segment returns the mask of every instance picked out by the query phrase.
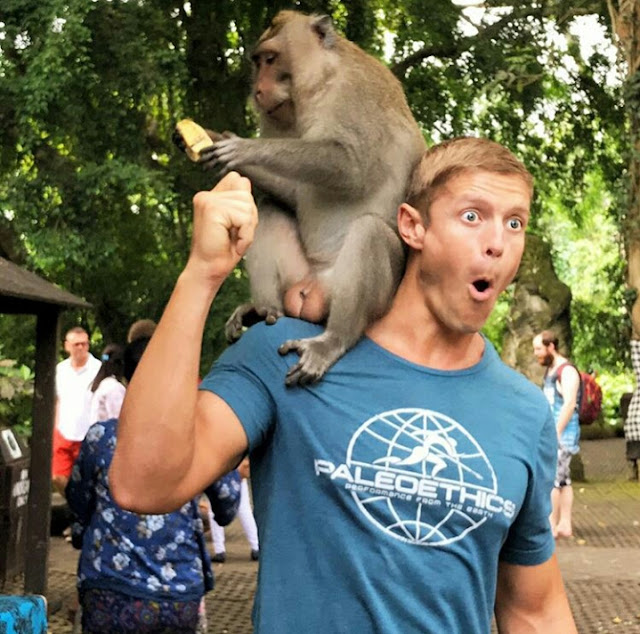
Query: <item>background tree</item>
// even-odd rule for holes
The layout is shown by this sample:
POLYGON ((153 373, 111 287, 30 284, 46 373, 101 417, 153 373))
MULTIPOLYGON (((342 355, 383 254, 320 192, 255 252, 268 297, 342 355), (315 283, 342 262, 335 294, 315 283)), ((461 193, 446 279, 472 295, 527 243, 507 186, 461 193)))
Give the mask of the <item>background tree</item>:
MULTIPOLYGON (((138 317, 158 318, 189 250, 192 193, 213 184, 217 175, 200 171, 170 144, 174 122, 188 115, 214 129, 254 135, 257 123, 248 105, 251 45, 281 7, 331 14, 340 30, 371 53, 384 58, 403 83, 413 111, 429 142, 460 134, 484 134, 513 148, 536 175, 537 191, 531 233, 549 246, 523 264, 519 285, 506 297, 486 331, 507 355, 516 337, 521 365, 530 328, 522 319, 537 302, 528 282, 546 270, 551 278, 539 281, 539 289, 554 285, 552 270, 571 288, 574 355, 580 366, 596 364, 617 374, 625 368, 628 321, 623 293, 625 262, 620 230, 625 214, 621 196, 627 141, 618 63, 604 53, 610 26, 619 30, 634 3, 620 3, 611 14, 602 2, 432 0, 426 13, 423 2, 410 0, 366 0, 299 2, 240 0, 229 2, 159 0, 151 3, 140 0, 3 0, 0 11, 0 253, 93 302, 93 312, 66 315, 69 323, 81 322, 95 333, 95 343, 123 340, 129 324, 138 317), (602 45, 586 53, 583 35, 602 28, 602 45), (595 243, 610 245, 601 266, 587 249, 595 243), (583 282, 586 277, 597 280, 596 289, 583 282), (591 17, 587 30, 579 21, 591 17)), ((208 322, 204 340, 203 371, 223 346, 222 323, 248 290, 241 267, 228 280, 208 322)), ((31 322, 0 317, 0 339, 6 356, 28 362, 31 322)), ((541 323, 539 315, 531 315, 531 324, 541 323)))
POLYGON ((628 258, 627 280, 631 291, 632 319, 632 337, 640 340, 640 162, 640 6, 633 0, 608 1, 608 8, 610 13, 612 30, 615 35, 619 50, 626 66, 625 91, 625 102, 628 124, 629 143, 628 162, 628 193, 626 211, 623 217, 623 232, 628 258))

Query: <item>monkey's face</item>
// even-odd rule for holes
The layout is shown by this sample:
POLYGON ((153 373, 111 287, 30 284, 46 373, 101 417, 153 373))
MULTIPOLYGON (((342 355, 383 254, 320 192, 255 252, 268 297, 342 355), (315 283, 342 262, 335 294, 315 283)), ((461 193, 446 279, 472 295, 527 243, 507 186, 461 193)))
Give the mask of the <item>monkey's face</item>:
POLYGON ((253 96, 256 107, 261 115, 269 120, 272 124, 281 129, 291 128, 295 122, 295 115, 292 97, 292 76, 287 59, 286 51, 280 37, 276 36, 261 43, 255 50, 252 56, 254 66, 253 85, 253 96))
POLYGON ((461 333, 477 332, 485 323, 499 295, 513 279, 518 269, 525 243, 525 229, 529 218, 530 196, 528 186, 521 177, 477 170, 468 170, 454 176, 441 189, 433 200, 418 259, 418 279, 427 309, 444 330, 461 333))

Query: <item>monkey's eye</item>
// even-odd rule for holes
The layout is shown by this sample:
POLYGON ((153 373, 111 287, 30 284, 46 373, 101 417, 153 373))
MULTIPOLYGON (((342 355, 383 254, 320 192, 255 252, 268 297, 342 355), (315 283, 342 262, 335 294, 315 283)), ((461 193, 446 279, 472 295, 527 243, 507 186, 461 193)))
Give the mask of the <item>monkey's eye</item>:
POLYGON ((271 53, 264 55, 264 61, 267 65, 271 65, 276 61, 277 57, 278 56, 274 53, 271 53))

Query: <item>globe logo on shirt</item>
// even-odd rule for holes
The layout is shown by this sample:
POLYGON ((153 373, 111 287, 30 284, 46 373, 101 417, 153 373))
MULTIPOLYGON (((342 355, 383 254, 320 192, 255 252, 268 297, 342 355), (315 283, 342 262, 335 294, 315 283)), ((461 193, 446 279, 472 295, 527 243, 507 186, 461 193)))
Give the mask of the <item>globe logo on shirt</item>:
POLYGON ((440 413, 426 409, 406 408, 381 413, 366 421, 354 434, 348 447, 345 463, 352 477, 347 486, 363 514, 380 529, 396 539, 422 546, 444 546, 460 539, 480 526, 496 512, 513 516, 515 505, 497 495, 496 475, 483 450, 472 436, 456 421, 440 413))

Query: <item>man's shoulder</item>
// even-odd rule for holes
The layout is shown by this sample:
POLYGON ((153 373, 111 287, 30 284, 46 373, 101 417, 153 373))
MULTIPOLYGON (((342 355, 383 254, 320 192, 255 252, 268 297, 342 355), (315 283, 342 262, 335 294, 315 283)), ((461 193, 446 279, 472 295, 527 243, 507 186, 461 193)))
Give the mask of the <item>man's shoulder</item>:
POLYGON ((248 329, 242 336, 240 341, 244 340, 246 344, 260 342, 264 342, 280 344, 287 340, 310 337, 318 335, 324 330, 323 326, 294 318, 286 317, 282 317, 277 320, 275 324, 269 325, 262 321, 248 329))
POLYGON ((62 380, 70 376, 72 371, 70 358, 66 358, 58 363, 56 366, 56 380, 62 380))
POLYGON ((263 322, 256 324, 243 333, 239 340, 228 347, 214 364, 214 367, 245 367, 267 375, 276 370, 282 370, 287 366, 285 358, 278 353, 279 348, 286 340, 304 338, 316 335, 321 332, 323 327, 296 319, 282 317, 274 325, 268 325, 263 322))
POLYGON ((100 369, 102 362, 90 353, 89 352, 87 363, 87 367, 91 369, 96 371, 100 369))
POLYGON ((544 410, 548 409, 548 402, 539 386, 519 371, 508 365, 504 361, 500 360, 500 366, 504 380, 505 389, 511 390, 515 397, 527 399, 533 406, 538 405, 544 408, 544 410))
POLYGON ((573 375, 579 377, 580 373, 577 367, 574 363, 567 359, 563 358, 554 369, 554 373, 557 377, 559 379, 568 371, 569 374, 576 373, 573 375))

